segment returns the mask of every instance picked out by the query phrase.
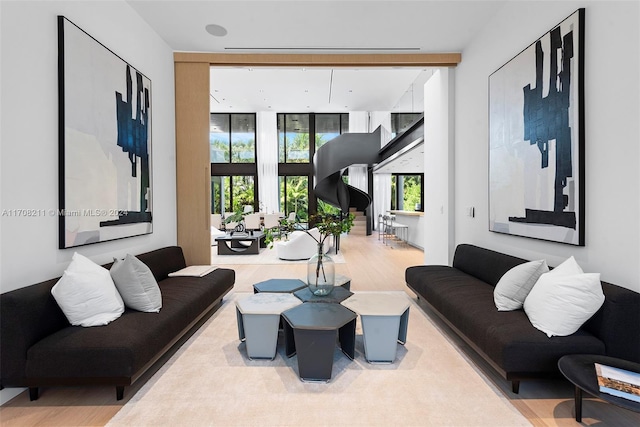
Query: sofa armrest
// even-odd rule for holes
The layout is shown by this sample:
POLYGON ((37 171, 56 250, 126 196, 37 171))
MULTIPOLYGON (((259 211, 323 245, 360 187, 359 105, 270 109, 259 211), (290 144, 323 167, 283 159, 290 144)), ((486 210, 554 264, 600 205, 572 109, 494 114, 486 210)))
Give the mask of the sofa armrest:
POLYGON ((25 377, 25 369, 28 349, 43 338, 61 329, 71 326, 51 294, 51 289, 59 279, 53 279, 41 283, 5 293, 0 296, 0 383, 4 386, 20 386, 25 377))
POLYGON ((606 352, 608 356, 616 357, 640 363, 640 293, 605 282, 601 282, 605 298, 603 305, 594 316, 581 327, 596 336, 605 343, 606 352))
POLYGON ((527 261, 527 260, 472 245, 468 244, 459 244, 456 249, 453 261, 453 267, 461 271, 477 278, 495 287, 500 278, 509 270, 514 267, 527 261))

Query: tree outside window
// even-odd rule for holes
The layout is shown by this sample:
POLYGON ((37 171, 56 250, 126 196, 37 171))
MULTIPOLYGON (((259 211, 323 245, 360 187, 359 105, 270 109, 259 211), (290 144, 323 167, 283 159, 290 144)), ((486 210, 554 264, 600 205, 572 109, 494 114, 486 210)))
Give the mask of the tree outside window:
POLYGON ((279 163, 309 163, 309 114, 278 114, 279 163))
POLYGON ((424 196, 423 189, 423 174, 408 175, 398 174, 393 174, 391 178, 391 210, 416 211, 423 211, 424 196))
POLYGON ((249 175, 245 176, 239 175, 233 176, 213 176, 211 179, 211 189, 212 193, 211 204, 211 213, 219 213, 234 212, 243 209, 245 205, 253 205, 256 190, 254 176, 249 175))
POLYGON ((255 114, 223 113, 212 113, 210 116, 210 159, 211 163, 256 163, 255 147, 256 133, 256 118, 255 114))
POLYGON ((308 176, 279 176, 280 192, 280 210, 286 215, 294 211, 301 222, 307 222, 309 214, 308 211, 308 176))

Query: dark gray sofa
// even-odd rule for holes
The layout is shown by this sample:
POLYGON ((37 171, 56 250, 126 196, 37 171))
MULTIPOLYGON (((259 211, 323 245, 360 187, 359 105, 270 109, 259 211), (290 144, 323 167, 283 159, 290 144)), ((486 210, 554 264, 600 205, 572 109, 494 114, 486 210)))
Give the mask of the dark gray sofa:
POLYGON ((235 281, 234 270, 218 268, 204 277, 168 277, 168 273, 180 270, 186 266, 181 247, 172 246, 137 255, 153 272, 162 294, 162 308, 159 313, 147 313, 126 309, 122 316, 105 326, 87 327, 71 326, 51 294, 51 289, 58 279, 53 279, 0 295, 0 386, 5 387, 29 387, 31 400, 38 399, 38 387, 46 386, 115 385, 117 400, 123 399, 124 387, 132 384, 166 354, 176 350, 219 306, 224 295, 232 289, 235 281))
POLYGON ((558 375, 557 362, 560 357, 567 354, 601 354, 620 358, 640 363, 640 294, 612 284, 602 282, 605 301, 601 309, 575 333, 564 337, 550 337, 532 326, 523 309, 512 311, 497 311, 493 298, 493 290, 502 275, 513 267, 527 261, 523 259, 467 244, 461 244, 456 249, 452 266, 415 266, 407 268, 405 275, 406 284, 441 318, 512 385, 513 392, 518 394, 520 379, 549 377, 558 375))

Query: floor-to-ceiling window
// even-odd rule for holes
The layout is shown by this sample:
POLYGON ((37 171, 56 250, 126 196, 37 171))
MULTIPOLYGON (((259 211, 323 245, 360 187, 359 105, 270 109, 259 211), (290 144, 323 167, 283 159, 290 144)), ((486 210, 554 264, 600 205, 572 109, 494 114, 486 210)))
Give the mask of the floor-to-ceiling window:
MULTIPOLYGON (((312 160, 316 150, 324 144, 342 133, 348 131, 348 114, 342 113, 279 113, 277 117, 278 123, 279 165, 278 169, 280 188, 280 210, 287 215, 294 211, 301 221, 306 222, 310 213, 316 213, 320 208, 312 190, 313 170, 312 160)), ((327 211, 332 208, 321 203, 320 211, 327 211)))
POLYGON ((210 150, 211 172, 211 213, 222 213, 240 210, 246 205, 251 205, 255 208, 257 204, 256 129, 256 115, 252 113, 210 113, 210 150))

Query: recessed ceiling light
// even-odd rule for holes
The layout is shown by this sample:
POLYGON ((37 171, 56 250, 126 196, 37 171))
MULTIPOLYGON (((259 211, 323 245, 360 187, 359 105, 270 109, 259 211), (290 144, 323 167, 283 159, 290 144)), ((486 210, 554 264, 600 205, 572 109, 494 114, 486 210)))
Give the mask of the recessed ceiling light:
POLYGON ((219 25, 215 24, 210 24, 205 27, 206 31, 210 34, 217 37, 223 37, 227 35, 227 30, 223 27, 219 25))

